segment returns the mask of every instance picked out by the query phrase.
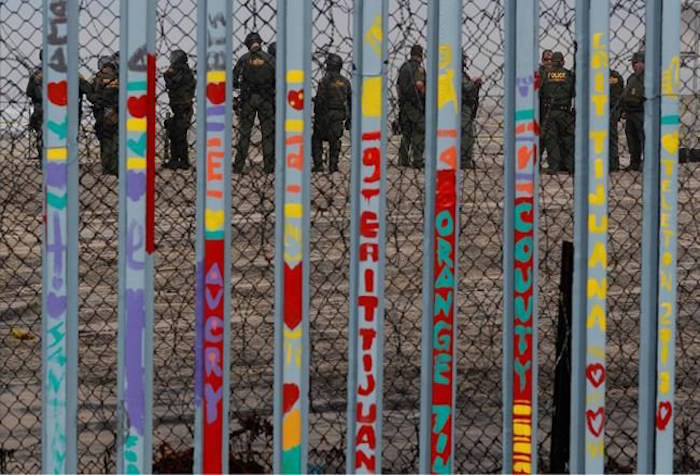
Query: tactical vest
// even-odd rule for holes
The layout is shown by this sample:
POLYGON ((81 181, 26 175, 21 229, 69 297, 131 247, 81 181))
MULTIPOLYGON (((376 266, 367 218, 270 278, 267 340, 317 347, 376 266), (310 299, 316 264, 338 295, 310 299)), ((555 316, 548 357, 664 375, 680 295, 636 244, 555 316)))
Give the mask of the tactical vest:
POLYGON ((326 77, 326 87, 325 91, 327 95, 324 99, 328 109, 331 110, 339 110, 346 111, 347 105, 348 85, 344 78, 338 73, 328 73, 326 77))
POLYGON ((245 86, 255 92, 262 92, 267 88, 271 88, 270 92, 274 91, 275 79, 275 68, 269 55, 260 50, 253 52, 249 52, 244 65, 242 77, 245 86))
POLYGON ((554 67, 546 72, 541 92, 544 101, 550 108, 563 110, 571 108, 573 78, 571 72, 562 67, 554 67))

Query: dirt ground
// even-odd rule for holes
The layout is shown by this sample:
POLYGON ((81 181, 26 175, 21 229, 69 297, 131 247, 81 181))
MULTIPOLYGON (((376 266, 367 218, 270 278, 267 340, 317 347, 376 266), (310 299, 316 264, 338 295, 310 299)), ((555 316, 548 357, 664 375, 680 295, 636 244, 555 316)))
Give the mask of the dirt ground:
MULTIPOLYGON (((502 155, 499 123, 484 117, 476 159, 477 169, 465 172, 462 186, 460 237, 459 351, 456 469, 461 472, 498 472, 501 466, 502 250, 502 155)), ((41 228, 40 169, 21 146, 5 146, 0 178, 0 472, 40 472, 40 352, 41 269, 40 248, 41 228), (29 329, 29 340, 12 337, 13 328, 29 329)), ((232 451, 235 457, 270 471, 272 438, 266 424, 272 414, 274 298, 274 188, 272 178, 262 174, 262 162, 257 157, 248 176, 233 176, 233 252, 231 372, 232 451)), ((101 176, 94 149, 86 148, 81 165, 79 435, 79 469, 85 472, 113 471, 116 386, 117 178, 101 176)), ((311 246, 311 348, 310 471, 344 472, 349 248, 349 153, 345 147, 339 175, 313 175, 311 246)), ((423 200, 424 172, 396 167, 397 137, 389 145, 383 437, 383 470, 390 472, 416 471, 419 412, 423 200)), ((159 170, 157 177, 154 373, 154 459, 192 447, 195 173, 159 170)), ((634 471, 636 455, 637 396, 642 190, 640 173, 624 171, 612 175, 610 193, 608 361, 606 449, 608 471, 634 471)), ((684 164, 680 169, 677 376, 676 454, 678 471, 700 470, 700 400, 695 392, 700 383, 696 362, 700 356, 700 212, 700 165, 684 164)), ((573 238, 573 179, 565 175, 543 176, 540 193, 539 336, 540 471, 548 468, 562 241, 573 238)))

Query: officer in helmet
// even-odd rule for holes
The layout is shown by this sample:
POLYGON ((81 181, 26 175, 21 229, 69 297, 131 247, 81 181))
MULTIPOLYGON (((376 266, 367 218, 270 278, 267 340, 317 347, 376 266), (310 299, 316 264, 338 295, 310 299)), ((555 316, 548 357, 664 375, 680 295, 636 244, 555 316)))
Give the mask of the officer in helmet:
POLYGON ((187 134, 190 126, 193 114, 193 103, 196 83, 193 71, 189 67, 186 54, 182 49, 173 50, 170 56, 170 66, 164 74, 165 83, 170 105, 173 115, 164 122, 168 135, 171 148, 170 160, 164 166, 171 169, 189 169, 187 134))

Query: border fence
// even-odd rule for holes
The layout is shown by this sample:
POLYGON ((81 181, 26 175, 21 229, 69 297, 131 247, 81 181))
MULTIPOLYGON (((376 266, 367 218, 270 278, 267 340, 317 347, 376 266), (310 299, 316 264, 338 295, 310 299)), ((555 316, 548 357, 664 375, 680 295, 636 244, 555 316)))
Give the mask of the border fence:
POLYGON ((697 196, 700 192, 700 1, 555 0, 492 1, 358 0, 141 1, 1 0, 0 11, 0 472, 416 472, 700 471, 700 372, 700 245, 697 196), (545 124, 539 108, 539 60, 543 49, 561 51, 576 80, 575 174, 547 174, 547 150, 540 152, 545 124), (328 53, 343 58, 342 74, 352 80, 352 118, 342 139, 338 171, 312 171, 313 135, 328 125, 313 120, 328 53), (396 85, 400 68, 415 43, 425 48, 425 166, 401 164, 402 136, 391 125, 403 119, 396 85), (119 52, 119 176, 102 173, 100 124, 93 99, 82 100, 81 81, 95 78, 98 59, 119 52), (185 129, 191 168, 170 168, 169 99, 162 74, 174 49, 183 49, 196 75, 195 114, 185 129), (644 170, 630 168, 624 117, 619 121, 607 86, 613 70, 628 78, 632 53, 645 53, 644 170), (235 64, 247 52, 246 37, 252 30, 276 45, 274 91, 258 92, 275 116, 259 115, 245 154, 248 96, 236 89, 235 64), (460 168, 460 152, 470 141, 464 133, 463 73, 481 84, 473 116, 473 167, 460 168), (26 94, 28 80, 40 72, 43 133, 32 130, 34 106, 26 94), (621 171, 608 171, 611 129, 618 131, 621 171))

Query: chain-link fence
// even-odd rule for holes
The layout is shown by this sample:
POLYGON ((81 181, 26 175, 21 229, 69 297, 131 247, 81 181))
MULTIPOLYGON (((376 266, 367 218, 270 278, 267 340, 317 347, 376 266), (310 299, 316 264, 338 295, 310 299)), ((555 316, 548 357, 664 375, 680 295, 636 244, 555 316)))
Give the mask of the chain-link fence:
MULTIPOLYGON (((40 0, 0 0, 0 435, 0 472, 40 472, 41 408, 41 170, 28 124, 32 106, 25 95, 27 79, 38 63, 41 40, 40 0)), ((503 7, 499 1, 465 0, 463 38, 469 74, 484 79, 476 121, 475 169, 464 171, 461 194, 458 398, 456 470, 462 472, 497 472, 501 466, 503 111, 503 7)), ((263 172, 261 135, 256 124, 245 175, 233 175, 233 273, 231 433, 232 471, 271 471, 272 455, 274 251, 274 177, 263 172)), ((79 471, 110 472, 115 470, 116 339, 117 325, 117 178, 101 174, 99 151, 89 102, 85 102, 80 134, 80 355, 78 403, 79 471)), ((162 471, 190 470, 193 429, 195 172, 157 169, 154 374, 154 469, 162 471)), ((344 472, 345 458, 349 241, 349 137, 343 138, 339 173, 317 173, 312 176, 311 241, 310 471, 344 472)), ((388 145, 387 243, 383 469, 390 472, 414 472, 418 465, 421 305, 424 170, 398 167, 399 136, 391 136, 388 145)), ((681 156, 687 158, 679 173, 678 319, 675 454, 677 471, 700 471, 700 402, 695 394, 700 378, 695 362, 700 358, 700 204, 700 170, 696 161, 700 138, 699 57, 700 1, 684 2, 682 44, 681 156)), ((610 176, 606 470, 634 471, 636 456, 642 191, 642 173, 622 170, 610 176)), ((573 240, 573 179, 567 175, 543 175, 540 196, 539 449, 541 470, 548 471, 552 422, 556 332, 560 301, 559 281, 562 240, 573 240)), ((352 0, 314 1, 313 62, 315 83, 322 77, 326 53, 335 51, 344 58, 344 75, 351 76, 352 0)), ((389 123, 399 115, 394 81, 413 43, 425 44, 427 17, 425 0, 390 1, 389 40, 389 123)), ((119 37, 118 1, 81 1, 81 75, 93 77, 98 57, 116 51, 119 37)), ((157 66, 164 71, 170 51, 179 47, 188 53, 191 66, 196 63, 196 1, 159 1, 158 6, 157 66)), ((611 5, 611 68, 629 76, 631 54, 644 46, 644 10, 643 0, 612 0, 611 5)), ((574 0, 542 0, 540 8, 541 47, 564 52, 567 67, 574 67, 574 0)), ((266 43, 275 40, 276 0, 237 2, 234 25, 236 59, 244 53, 243 39, 250 30, 258 31, 266 43)), ((161 125, 169 109, 164 83, 158 76, 158 111, 161 125)), ((623 120, 619 125, 622 168, 629 164, 623 120)), ((165 160, 165 130, 158 126, 158 162, 165 160)), ((190 161, 194 161, 194 130, 189 131, 190 161)))

